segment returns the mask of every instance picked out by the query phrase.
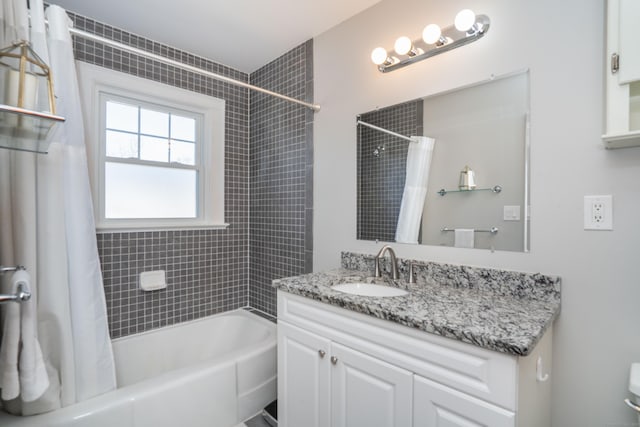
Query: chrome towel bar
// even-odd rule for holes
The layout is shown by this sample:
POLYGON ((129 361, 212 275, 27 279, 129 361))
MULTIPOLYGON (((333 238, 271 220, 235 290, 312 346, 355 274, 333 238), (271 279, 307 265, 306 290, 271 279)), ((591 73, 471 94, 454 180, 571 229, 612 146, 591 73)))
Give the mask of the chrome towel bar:
MULTIPOLYGON (((477 232, 482 232, 482 233, 486 232, 489 233, 494 234, 498 233, 499 229, 496 227, 491 227, 493 228, 487 230, 485 229, 475 229, 474 232, 479 233, 477 232)), ((455 230, 454 228, 450 228, 446 227, 441 230, 443 232, 454 232, 455 230)))

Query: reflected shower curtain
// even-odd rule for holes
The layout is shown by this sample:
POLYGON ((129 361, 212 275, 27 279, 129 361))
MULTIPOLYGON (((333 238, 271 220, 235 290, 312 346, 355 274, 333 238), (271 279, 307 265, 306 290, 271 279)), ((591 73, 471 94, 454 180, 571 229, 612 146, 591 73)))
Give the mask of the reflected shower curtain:
POLYGON ((399 243, 418 243, 418 238, 422 216, 427 190, 428 178, 435 141, 434 139, 422 136, 412 136, 413 141, 409 143, 406 166, 406 173, 405 184, 397 226, 395 240, 399 243))
MULTIPOLYGON (((63 9, 51 5, 46 12, 50 27, 45 31, 43 0, 31 0, 31 42, 38 55, 51 66, 56 96, 57 114, 66 118, 66 123, 56 125, 48 155, 0 150, 0 265, 22 264, 26 266, 32 277, 32 291, 37 298, 38 336, 44 357, 50 384, 43 396, 31 403, 20 398, 1 402, 5 410, 16 414, 29 415, 48 411, 84 400, 115 388, 115 372, 107 321, 105 300, 98 254, 84 142, 84 133, 71 40, 68 29, 69 19, 63 9)), ((2 26, 0 46, 6 46, 18 38, 26 38, 26 0, 2 0, 2 26)), ((39 91, 38 105, 47 105, 46 93, 39 91)))

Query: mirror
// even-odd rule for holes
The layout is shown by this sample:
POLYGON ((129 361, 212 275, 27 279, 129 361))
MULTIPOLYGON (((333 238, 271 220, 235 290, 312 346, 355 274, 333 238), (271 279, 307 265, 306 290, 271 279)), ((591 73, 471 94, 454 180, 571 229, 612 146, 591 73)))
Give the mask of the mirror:
POLYGON ((527 71, 486 81, 470 86, 402 103, 361 114, 357 118, 357 239, 511 251, 528 251, 529 211, 528 173, 529 151, 529 76, 527 71))

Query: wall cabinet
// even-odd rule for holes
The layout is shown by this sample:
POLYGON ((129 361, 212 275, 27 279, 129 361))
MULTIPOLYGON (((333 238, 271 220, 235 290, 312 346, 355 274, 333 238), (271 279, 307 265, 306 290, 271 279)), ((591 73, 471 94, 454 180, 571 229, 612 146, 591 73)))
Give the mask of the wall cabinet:
POLYGON ((607 28, 606 39, 607 53, 605 70, 606 92, 605 132, 603 138, 606 148, 620 148, 636 146, 640 146, 640 49, 637 42, 640 38, 640 3, 636 0, 607 0, 607 28))
POLYGON ((429 334, 393 323, 278 291, 278 412, 280 427, 412 427, 460 426, 525 427, 542 427, 550 425, 550 382, 536 382, 536 359, 541 356, 549 370, 551 353, 551 331, 547 332, 530 356, 519 358, 429 334))

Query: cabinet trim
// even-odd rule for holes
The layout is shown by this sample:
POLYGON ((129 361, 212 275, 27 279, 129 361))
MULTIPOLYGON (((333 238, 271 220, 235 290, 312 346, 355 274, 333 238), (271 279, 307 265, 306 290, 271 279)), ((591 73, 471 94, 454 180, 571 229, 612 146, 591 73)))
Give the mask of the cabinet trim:
POLYGON ((601 135, 606 148, 611 149, 624 148, 640 146, 640 131, 635 131, 633 132, 624 133, 616 134, 611 134, 601 135))

